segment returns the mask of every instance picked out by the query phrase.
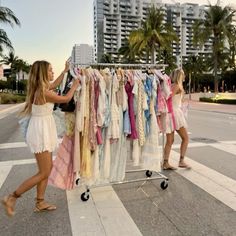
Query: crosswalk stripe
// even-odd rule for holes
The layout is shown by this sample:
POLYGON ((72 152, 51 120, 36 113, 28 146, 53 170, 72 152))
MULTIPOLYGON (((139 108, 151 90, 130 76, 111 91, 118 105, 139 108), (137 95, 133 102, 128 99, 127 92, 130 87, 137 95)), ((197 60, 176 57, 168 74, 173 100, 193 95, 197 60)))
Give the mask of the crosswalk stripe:
POLYGON ((72 191, 67 191, 67 194, 69 213, 72 230, 72 235, 96 235, 100 236, 107 235, 121 235, 140 236, 142 235, 125 208, 115 192, 111 186, 107 186, 103 187, 98 187, 90 190, 90 199, 84 203, 80 199, 81 193, 83 192, 82 188, 77 188, 72 191))
POLYGON ((221 150, 225 152, 227 152, 231 154, 236 155, 236 145, 227 143, 222 143, 224 144, 220 143, 214 143, 216 144, 212 144, 211 146, 217 149, 221 150))
POLYGON ((0 169, 0 188, 1 188, 10 171, 11 171, 12 166, 11 165, 7 166, 2 166, 1 164, 0 169))
MULTIPOLYGON (((191 170, 181 169, 176 170, 176 172, 190 181, 205 191, 231 208, 235 211, 236 211, 236 181, 220 173, 186 157, 186 160, 192 168, 191 170)), ((179 153, 172 151, 171 156, 176 165, 178 165, 179 157, 179 153)))
POLYGON ((0 149, 7 149, 16 148, 27 147, 27 144, 24 142, 14 142, 12 143, 4 143, 0 144, 0 149))

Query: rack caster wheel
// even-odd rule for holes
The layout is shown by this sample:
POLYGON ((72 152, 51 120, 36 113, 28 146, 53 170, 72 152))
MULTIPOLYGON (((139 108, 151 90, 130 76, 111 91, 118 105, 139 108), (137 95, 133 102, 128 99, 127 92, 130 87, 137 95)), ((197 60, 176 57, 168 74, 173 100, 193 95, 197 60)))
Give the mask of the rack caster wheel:
POLYGON ((147 170, 146 172, 146 176, 149 177, 153 176, 152 175, 152 171, 147 170))
POLYGON ((89 200, 89 194, 86 192, 85 192, 81 194, 81 199, 82 201, 86 201, 89 200))
POLYGON ((160 186, 164 191, 168 186, 168 181, 165 180, 161 182, 160 186))
POLYGON ((80 179, 79 177, 76 181, 76 185, 79 185, 79 181, 80 179))

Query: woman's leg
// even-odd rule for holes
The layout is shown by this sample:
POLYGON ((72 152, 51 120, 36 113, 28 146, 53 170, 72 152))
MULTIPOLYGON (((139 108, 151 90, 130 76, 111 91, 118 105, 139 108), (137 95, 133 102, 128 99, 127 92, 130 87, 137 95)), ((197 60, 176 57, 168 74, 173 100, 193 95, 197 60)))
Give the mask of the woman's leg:
POLYGON ((35 212, 46 211, 55 210, 56 208, 56 206, 48 203, 44 201, 44 196, 48 181, 48 178, 51 172, 53 164, 52 161, 52 154, 51 152, 47 152, 44 156, 45 157, 38 157, 37 160, 38 167, 40 172, 42 172, 46 170, 48 174, 47 173, 47 178, 44 179, 37 184, 37 194, 35 212), (41 160, 47 156, 47 162, 41 160))
POLYGON ((182 127, 178 130, 177 131, 182 140, 180 148, 180 156, 179 167, 186 168, 190 168, 190 166, 185 163, 184 160, 184 159, 188 145, 189 139, 188 134, 186 128, 182 127))
MULTIPOLYGON (((3 200, 3 204, 5 205, 7 213, 10 216, 14 215, 14 210, 16 199, 22 195, 24 193, 32 188, 39 183, 47 179, 51 171, 52 161, 51 153, 47 152, 39 153, 35 154, 39 169, 39 172, 35 175, 24 181, 16 190, 13 194, 11 194, 3 200)), ((44 191, 46 190, 42 190, 41 193, 44 191)))
MULTIPOLYGON (((40 161, 40 157, 38 158, 37 159, 38 168, 40 172, 42 172, 47 169, 47 171, 50 175, 53 164, 52 161, 52 154, 51 152, 47 152, 43 158, 47 155, 48 156, 47 160, 48 159, 47 163, 40 161)), ((46 189, 48 181, 48 177, 45 179, 44 179, 37 184, 37 199, 44 199, 44 196, 46 189)))
POLYGON ((50 174, 52 166, 52 157, 50 152, 46 151, 44 152, 35 154, 39 170, 38 173, 25 181, 19 186, 15 192, 19 195, 20 195, 29 190, 42 181, 47 180, 50 174))
POLYGON ((169 162, 169 157, 172 145, 174 141, 174 132, 173 132, 169 134, 166 134, 166 142, 164 150, 164 154, 163 167, 164 170, 175 170, 176 168, 170 165, 169 162))

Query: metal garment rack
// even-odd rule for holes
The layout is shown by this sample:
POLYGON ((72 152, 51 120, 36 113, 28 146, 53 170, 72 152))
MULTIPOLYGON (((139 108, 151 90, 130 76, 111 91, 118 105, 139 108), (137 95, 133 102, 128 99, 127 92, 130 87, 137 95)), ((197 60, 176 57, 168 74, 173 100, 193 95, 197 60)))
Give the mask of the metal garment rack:
MULTIPOLYGON (((140 185, 142 186, 148 181, 150 180, 161 179, 163 180, 160 185, 161 189, 165 190, 168 186, 168 177, 159 172, 147 170, 143 169, 137 169, 133 170, 126 170, 125 173, 132 173, 144 171, 146 176, 146 178, 140 178, 132 180, 127 180, 114 182, 110 182, 105 184, 99 184, 90 186, 86 185, 86 191, 81 194, 81 200, 86 202, 89 198, 90 189, 92 188, 103 187, 108 185, 109 184, 114 185, 130 183, 138 182, 142 181, 144 182, 140 185), (155 172, 156 176, 151 177, 153 173, 154 172, 155 172)), ((144 68, 148 69, 152 68, 165 70, 165 68, 169 65, 163 64, 132 64, 102 63, 97 63, 95 64, 80 64, 76 66, 80 67, 84 67, 83 66, 95 68, 102 68, 100 67, 107 68, 105 67, 112 68, 125 68, 140 69, 144 68)), ((162 132, 162 155, 164 152, 164 135, 162 132)), ((79 185, 79 179, 76 180, 76 185, 79 185)))

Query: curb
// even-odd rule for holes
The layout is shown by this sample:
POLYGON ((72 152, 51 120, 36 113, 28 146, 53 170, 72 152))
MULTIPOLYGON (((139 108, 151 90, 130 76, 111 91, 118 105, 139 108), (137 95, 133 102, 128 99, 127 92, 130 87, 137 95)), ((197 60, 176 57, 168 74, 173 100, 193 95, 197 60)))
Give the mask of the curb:
POLYGON ((5 113, 7 113, 16 109, 19 108, 25 104, 26 103, 19 103, 21 104, 13 105, 10 107, 6 108, 2 110, 0 110, 0 115, 1 115, 5 113))

